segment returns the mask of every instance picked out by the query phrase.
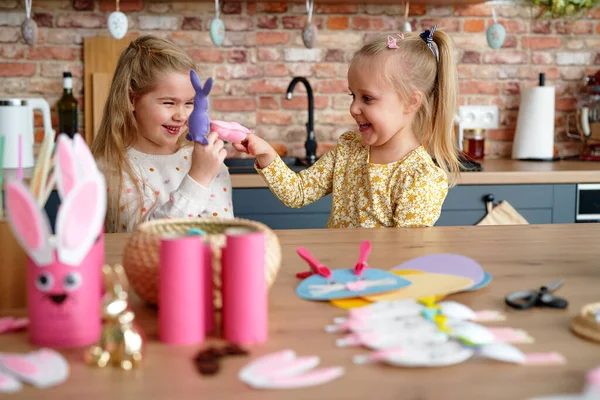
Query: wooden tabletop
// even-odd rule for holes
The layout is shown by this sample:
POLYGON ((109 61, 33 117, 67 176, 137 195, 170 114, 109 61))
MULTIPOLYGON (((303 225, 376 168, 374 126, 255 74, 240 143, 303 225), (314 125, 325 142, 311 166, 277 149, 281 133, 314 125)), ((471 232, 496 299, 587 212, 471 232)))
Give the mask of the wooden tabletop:
MULTIPOLYGON (((462 172, 458 181, 458 185, 522 184, 545 184, 588 183, 600 183, 600 162, 592 161, 566 160, 553 162, 535 161, 522 161, 507 159, 488 159, 481 162, 484 171, 476 172, 462 172)), ((263 179, 257 174, 231 174, 233 188, 246 188, 267 187, 263 179)))
MULTIPOLYGON (((266 353, 289 348, 301 355, 320 355, 322 366, 345 366, 346 375, 323 386, 287 391, 260 391, 251 389, 237 379, 236 374, 251 358, 225 359, 220 374, 213 377, 203 377, 196 372, 191 359, 200 347, 168 347, 157 342, 156 312, 149 307, 136 306, 137 315, 150 340, 144 367, 139 371, 125 372, 111 368, 94 370, 81 362, 81 350, 62 351, 71 363, 72 373, 69 382, 42 392, 29 387, 10 398, 18 399, 42 396, 46 400, 80 398, 88 400, 123 399, 133 400, 213 398, 220 394, 233 399, 322 399, 521 399, 549 394, 581 392, 586 371, 600 364, 600 345, 576 337, 569 330, 569 323, 584 304, 600 301, 600 277, 599 252, 600 224, 573 224, 573 225, 450 227, 355 230, 300 230, 278 231, 282 246, 283 266, 270 292, 269 339, 265 345, 249 348, 252 358, 266 353), (297 246, 305 246, 319 259, 332 268, 351 267, 357 260, 359 243, 365 239, 372 240, 373 248, 369 261, 373 267, 388 269, 414 257, 433 253, 452 252, 475 258, 494 277, 488 288, 449 297, 477 310, 490 309, 501 310, 507 314, 507 321, 495 325, 524 329, 535 339, 535 343, 518 345, 525 352, 560 352, 568 359, 567 365, 558 366, 521 366, 480 359, 473 359, 452 367, 424 369, 404 369, 381 365, 353 365, 352 355, 366 352, 358 348, 338 348, 334 346, 335 335, 324 332, 323 327, 335 317, 346 313, 328 304, 303 300, 295 296, 296 272, 306 270, 307 266, 295 253, 297 246), (535 288, 561 278, 566 282, 557 293, 571 301, 568 310, 535 309, 524 311, 506 310, 502 299, 510 291, 535 288)), ((35 348, 28 344, 26 332, 0 335, 0 352, 25 352, 35 348)), ((119 262, 127 234, 110 234, 106 236, 107 262, 119 262)))

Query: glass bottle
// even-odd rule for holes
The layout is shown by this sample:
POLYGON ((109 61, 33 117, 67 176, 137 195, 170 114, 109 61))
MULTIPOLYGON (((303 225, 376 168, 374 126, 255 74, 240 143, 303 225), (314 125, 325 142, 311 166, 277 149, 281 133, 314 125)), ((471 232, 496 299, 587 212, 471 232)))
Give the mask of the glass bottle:
POLYGON ((72 90, 73 85, 71 72, 63 72, 63 94, 57 104, 59 121, 59 133, 66 133, 71 139, 78 130, 78 103, 73 95, 72 90))
POLYGON ((463 152, 470 158, 476 160, 480 160, 484 158, 485 138, 485 133, 484 129, 465 129, 463 133, 463 152))

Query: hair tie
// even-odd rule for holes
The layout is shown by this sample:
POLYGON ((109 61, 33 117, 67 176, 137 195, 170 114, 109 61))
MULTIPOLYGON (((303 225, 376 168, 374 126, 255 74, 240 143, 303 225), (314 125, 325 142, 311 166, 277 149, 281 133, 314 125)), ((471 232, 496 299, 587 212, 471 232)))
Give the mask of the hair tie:
MULTIPOLYGON (((387 46, 390 49, 397 49, 398 47, 396 38, 392 35, 388 35, 387 40, 388 43, 387 46)), ((403 33, 400 33, 396 35, 400 40, 404 39, 404 37, 403 33)))
POLYGON ((426 30, 419 35, 425 42, 436 58, 436 61, 439 62, 439 55, 434 45, 433 44, 433 37, 434 33, 438 26, 439 25, 435 25, 431 30, 426 30))

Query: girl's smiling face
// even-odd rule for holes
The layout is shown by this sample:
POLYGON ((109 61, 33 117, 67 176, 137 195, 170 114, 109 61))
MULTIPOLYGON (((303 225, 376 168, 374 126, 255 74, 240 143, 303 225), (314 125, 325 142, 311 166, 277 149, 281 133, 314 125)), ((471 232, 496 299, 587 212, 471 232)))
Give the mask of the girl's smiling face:
POLYGON ((173 154, 177 149, 177 142, 180 136, 187 131, 187 120, 193 109, 193 101, 195 93, 188 74, 184 73, 168 73, 161 76, 152 90, 138 97, 132 99, 133 110, 139 131, 139 136, 135 146, 138 150, 148 154, 173 154))
POLYGON ((386 69, 384 57, 364 57, 352 63, 348 72, 349 89, 353 100, 350 107, 350 113, 357 123, 364 145, 377 146, 384 145, 406 126, 409 121, 406 115, 405 106, 398 93, 391 83, 385 76, 386 69))

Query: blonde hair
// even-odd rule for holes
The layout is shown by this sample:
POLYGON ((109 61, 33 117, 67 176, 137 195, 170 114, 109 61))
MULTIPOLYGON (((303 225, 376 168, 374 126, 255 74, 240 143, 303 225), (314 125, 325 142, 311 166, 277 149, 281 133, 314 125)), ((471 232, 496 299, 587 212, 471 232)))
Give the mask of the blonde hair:
MULTIPOLYGON (((196 70, 196 65, 190 55, 170 41, 153 36, 148 35, 134 39, 121 54, 118 61, 104 109, 100 127, 94 138, 91 148, 94 157, 103 165, 109 191, 105 227, 108 233, 121 230, 121 196, 123 188, 124 173, 133 182, 139 200, 138 223, 143 220, 143 199, 141 185, 126 154, 126 150, 135 144, 139 134, 138 126, 131 107, 131 100, 151 91, 162 73, 188 73, 192 69, 196 70)), ((185 141, 182 134, 180 142, 185 141)))
POLYGON ((445 32, 436 30, 433 35, 433 41, 437 47, 439 62, 423 38, 417 33, 404 33, 403 40, 397 35, 393 36, 397 44, 397 48, 388 48, 388 36, 381 36, 366 44, 354 54, 351 64, 368 57, 385 55, 386 77, 398 92, 402 99, 408 99, 415 91, 422 93, 422 103, 416 114, 412 128, 417 138, 435 159, 437 163, 448 175, 449 182, 452 186, 460 170, 460 163, 458 159, 458 150, 453 127, 457 101, 458 83, 453 44, 450 38, 445 32))

